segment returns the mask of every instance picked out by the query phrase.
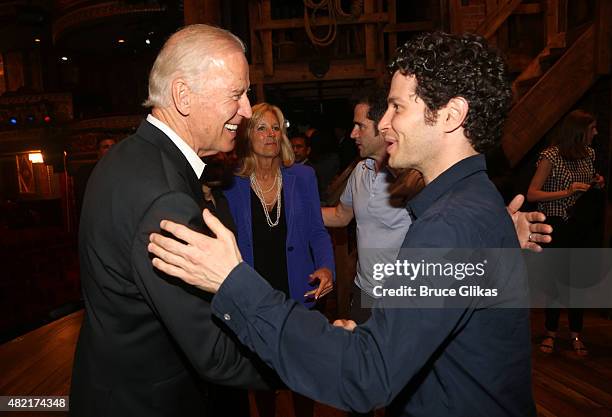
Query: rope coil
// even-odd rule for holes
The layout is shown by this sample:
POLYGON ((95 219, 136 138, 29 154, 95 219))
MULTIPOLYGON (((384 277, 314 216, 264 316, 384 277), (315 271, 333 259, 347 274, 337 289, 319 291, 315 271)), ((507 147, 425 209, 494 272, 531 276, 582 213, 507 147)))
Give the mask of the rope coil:
POLYGON ((363 8, 363 0, 354 0, 351 4, 351 13, 344 12, 341 4, 341 0, 321 0, 317 2, 314 0, 303 0, 304 4, 304 24, 305 30, 309 38, 314 45, 323 47, 331 44, 335 40, 337 33, 338 17, 343 18, 349 18, 356 19, 361 15, 363 8), (320 38, 313 33, 312 26, 316 26, 316 19, 317 13, 321 10, 328 10, 329 23, 327 33, 320 38), (309 9, 312 9, 312 15, 309 14, 309 9))

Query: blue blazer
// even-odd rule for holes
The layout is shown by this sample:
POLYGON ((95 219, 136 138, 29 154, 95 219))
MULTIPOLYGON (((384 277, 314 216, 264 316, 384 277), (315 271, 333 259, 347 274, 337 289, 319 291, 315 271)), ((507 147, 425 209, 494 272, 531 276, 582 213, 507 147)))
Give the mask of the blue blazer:
MULTIPOLYGON (((283 183, 283 198, 282 202, 287 224, 286 257, 290 295, 295 300, 309 307, 314 303, 304 303, 304 293, 315 288, 309 284, 309 274, 320 268, 325 267, 329 268, 335 276, 335 267, 333 251, 330 237, 323 224, 315 174, 311 167, 296 164, 288 168, 282 168, 281 172, 283 183)), ((254 266, 250 182, 249 178, 235 176, 232 185, 224 190, 237 231, 237 242, 243 258, 249 265, 254 266)))

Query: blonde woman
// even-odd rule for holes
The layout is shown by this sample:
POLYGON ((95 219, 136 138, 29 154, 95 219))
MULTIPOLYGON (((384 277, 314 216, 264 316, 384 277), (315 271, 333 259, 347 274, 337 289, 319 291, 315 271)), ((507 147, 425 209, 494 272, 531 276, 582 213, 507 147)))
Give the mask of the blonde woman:
POLYGON ((239 168, 232 186, 224 191, 237 229, 237 241, 244 260, 252 266, 263 276, 268 278, 272 286, 283 291, 288 296, 309 307, 313 305, 315 300, 331 291, 333 284, 334 259, 330 236, 323 225, 315 175, 311 167, 295 164, 291 145, 286 135, 285 118, 278 107, 265 103, 254 105, 252 117, 246 123, 245 136, 237 145, 239 168))
MULTIPOLYGON (((254 267, 275 288, 307 307, 313 306, 317 299, 329 293, 333 287, 334 260, 331 239, 323 224, 315 174, 311 167, 294 163, 294 154, 286 133, 284 115, 278 107, 265 103, 254 105, 252 117, 241 126, 245 130, 236 147, 239 160, 239 167, 231 187, 224 190, 236 228, 237 242, 244 261, 254 267)), ((263 417, 275 416, 275 393, 258 392, 255 396, 259 415, 263 417)), ((296 412, 300 415, 312 415, 313 402, 295 394, 294 399, 296 412)))

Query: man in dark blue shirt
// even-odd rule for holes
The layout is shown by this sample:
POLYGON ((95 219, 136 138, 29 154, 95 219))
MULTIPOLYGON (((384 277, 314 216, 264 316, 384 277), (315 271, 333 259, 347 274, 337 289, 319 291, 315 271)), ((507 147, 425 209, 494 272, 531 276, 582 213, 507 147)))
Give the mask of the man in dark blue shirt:
MULTIPOLYGON (((373 312, 371 319, 360 327, 346 321, 344 328, 332 327, 321 314, 306 310, 273 289, 242 261, 232 235, 207 211, 203 216, 218 239, 207 238, 172 222, 162 222, 162 227, 190 245, 187 246, 155 234, 148 249, 157 256, 153 265, 207 291, 216 292, 212 311, 250 348, 275 369, 286 384, 295 391, 336 407, 362 412, 387 405, 389 415, 434 417, 439 416, 535 416, 535 407, 532 399, 528 310, 521 308, 526 285, 521 263, 496 261, 494 271, 487 275, 501 293, 509 286, 514 290, 493 301, 471 293, 462 300, 440 297, 433 302, 439 308, 426 308, 421 304, 427 297, 404 297, 406 305, 396 306, 385 296, 373 312)), ((478 36, 437 33, 423 35, 405 44, 392 64, 394 73, 385 114, 378 127, 387 141, 391 167, 419 169, 427 186, 406 206, 414 222, 404 241, 399 260, 410 259, 410 250, 427 253, 423 248, 479 249, 520 247, 511 220, 496 189, 486 175, 485 161, 481 153, 498 142, 511 97, 502 59, 478 36)), ((452 286, 438 289, 457 290, 452 286)))

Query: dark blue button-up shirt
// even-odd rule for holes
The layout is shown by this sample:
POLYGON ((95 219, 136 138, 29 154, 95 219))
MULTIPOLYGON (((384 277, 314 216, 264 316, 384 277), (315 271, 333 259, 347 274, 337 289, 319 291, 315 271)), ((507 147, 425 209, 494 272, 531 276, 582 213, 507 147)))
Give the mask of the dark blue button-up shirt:
MULTIPOLYGON (((276 371, 291 389, 322 402, 341 408, 362 412, 387 405, 389 415, 434 417, 439 416, 489 417, 504 416, 535 416, 535 411, 531 390, 530 345, 528 314, 527 309, 489 308, 473 304, 460 308, 384 308, 384 302, 374 310, 371 319, 351 333, 331 326, 321 314, 306 309, 274 290, 246 264, 242 263, 233 270, 213 299, 213 311, 236 333, 238 337, 276 371)), ((484 157, 479 155, 462 160, 444 172, 411 201, 408 208, 415 220, 402 245, 406 248, 519 248, 515 232, 501 197, 487 176, 484 157)))

